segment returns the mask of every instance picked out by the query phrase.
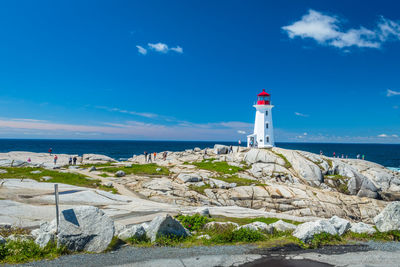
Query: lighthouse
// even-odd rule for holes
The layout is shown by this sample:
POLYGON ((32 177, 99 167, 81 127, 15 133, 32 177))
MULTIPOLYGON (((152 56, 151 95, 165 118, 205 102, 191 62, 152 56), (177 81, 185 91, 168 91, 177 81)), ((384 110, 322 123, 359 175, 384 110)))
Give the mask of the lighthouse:
POLYGON ((256 110, 255 122, 254 127, 254 133, 247 136, 247 146, 250 147, 266 148, 273 147, 275 143, 274 144, 274 139, 272 117, 272 108, 274 107, 271 103, 270 95, 264 89, 261 93, 257 95, 257 104, 253 105, 256 110))

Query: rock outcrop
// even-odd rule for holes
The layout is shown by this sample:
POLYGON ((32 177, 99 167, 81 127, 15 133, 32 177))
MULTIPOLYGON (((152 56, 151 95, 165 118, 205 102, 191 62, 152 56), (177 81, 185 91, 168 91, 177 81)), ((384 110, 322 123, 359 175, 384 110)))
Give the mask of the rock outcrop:
POLYGON ((318 221, 308 222, 299 225, 293 233, 293 237, 294 236, 298 238, 304 242, 308 242, 313 239, 314 235, 322 233, 327 233, 332 235, 336 235, 337 234, 337 230, 335 228, 329 221, 325 220, 316 220, 318 221))
POLYGON ((389 204, 383 209, 383 211, 374 218, 374 222, 377 228, 380 232, 385 232, 393 230, 400 230, 400 202, 396 201, 389 204))
POLYGON ((187 237, 186 236, 190 235, 190 232, 183 227, 181 223, 172 217, 168 214, 164 215, 161 215, 153 219, 150 223, 146 229, 146 234, 149 239, 153 242, 159 237, 166 236, 187 237))

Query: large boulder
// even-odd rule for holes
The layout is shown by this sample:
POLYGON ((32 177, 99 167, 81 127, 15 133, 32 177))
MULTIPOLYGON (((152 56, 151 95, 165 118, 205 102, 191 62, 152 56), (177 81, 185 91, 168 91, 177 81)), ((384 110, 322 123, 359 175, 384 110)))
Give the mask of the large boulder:
POLYGON ((116 160, 110 157, 104 155, 94 154, 85 154, 82 156, 84 161, 88 161, 93 163, 102 162, 116 162, 116 160))
MULTIPOLYGON (((114 221, 106 215, 102 210, 92 206, 79 206, 74 208, 63 210, 60 215, 59 226, 57 237, 58 246, 64 246, 72 251, 102 252, 107 248, 114 235, 114 221)), ((42 224, 39 231, 35 232, 36 241, 39 245, 44 246, 52 239, 52 237, 56 232, 56 219, 49 223, 42 224)))
POLYGON ((124 171, 120 170, 118 170, 115 174, 116 177, 124 177, 126 174, 124 171))
POLYGON ((385 232, 393 230, 400 230, 400 201, 396 201, 389 204, 384 208, 380 214, 379 214, 374 218, 374 222, 377 228, 380 232, 385 232))
POLYGON ((276 222, 271 224, 272 227, 277 231, 292 231, 296 229, 296 225, 279 220, 279 221, 276 222))
POLYGON ((335 228, 336 229, 338 234, 341 235, 345 233, 351 226, 350 222, 347 220, 339 217, 335 215, 329 221, 335 228))
POLYGON ((362 222, 358 222, 360 223, 352 223, 350 228, 349 230, 354 233, 363 234, 373 234, 377 231, 370 225, 366 224, 362 222))
POLYGON ((214 147, 214 154, 227 154, 229 150, 229 147, 224 145, 216 144, 214 147))
POLYGON ((146 232, 143 226, 141 225, 134 225, 131 227, 126 229, 119 234, 118 237, 119 238, 123 240, 125 240, 131 238, 141 239, 146 236, 146 232))
POLYGON ((257 231, 266 232, 264 233, 272 234, 274 229, 273 226, 267 224, 262 222, 257 221, 255 222, 237 227, 236 229, 238 230, 243 228, 246 229, 257 231))
POLYGON ((304 242, 307 242, 313 239, 314 235, 319 234, 324 232, 332 235, 336 235, 337 231, 335 227, 327 220, 319 220, 312 222, 308 222, 298 225, 296 229, 293 233, 293 237, 294 236, 298 238, 304 242))
POLYGON ((168 214, 164 215, 160 215, 153 219, 147 227, 146 232, 147 237, 153 242, 158 238, 156 237, 164 236, 168 236, 185 237, 191 234, 183 227, 183 226, 180 222, 176 220, 168 214))
POLYGON ((203 228, 206 230, 215 230, 217 231, 226 229, 231 228, 236 228, 240 226, 236 223, 232 222, 218 222, 212 221, 214 222, 210 222, 206 224, 205 224, 203 228))
POLYGON ((378 189, 375 186, 369 179, 365 178, 364 178, 360 189, 357 195, 357 196, 362 197, 374 198, 375 200, 378 196, 378 192, 377 194, 378 189))
POLYGON ((285 165, 285 161, 279 156, 275 154, 269 150, 263 149, 253 149, 255 148, 251 149, 246 153, 244 157, 244 161, 251 164, 256 163, 270 163, 282 165, 282 166, 285 165))

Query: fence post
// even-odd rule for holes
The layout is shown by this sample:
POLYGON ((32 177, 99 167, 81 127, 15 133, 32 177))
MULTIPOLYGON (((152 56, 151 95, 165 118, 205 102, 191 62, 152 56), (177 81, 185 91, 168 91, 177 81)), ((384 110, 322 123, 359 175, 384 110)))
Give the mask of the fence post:
POLYGON ((59 206, 58 208, 59 202, 58 185, 59 184, 54 184, 55 196, 56 212, 56 234, 58 234, 59 226, 59 206))

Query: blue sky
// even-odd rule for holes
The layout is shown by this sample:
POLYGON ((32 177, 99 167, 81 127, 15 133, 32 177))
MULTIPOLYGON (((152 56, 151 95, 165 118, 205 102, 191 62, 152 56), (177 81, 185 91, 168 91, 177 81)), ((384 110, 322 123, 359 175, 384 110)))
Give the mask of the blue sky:
POLYGON ((372 142, 400 143, 400 4, 395 1, 267 1, 183 1, 1 1, 0 7, 0 138, 130 139, 185 140, 236 140, 251 132, 254 119, 253 103, 257 94, 264 88, 272 95, 275 135, 277 141, 305 142, 372 142))

